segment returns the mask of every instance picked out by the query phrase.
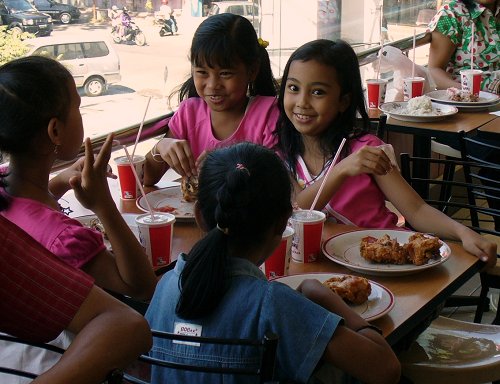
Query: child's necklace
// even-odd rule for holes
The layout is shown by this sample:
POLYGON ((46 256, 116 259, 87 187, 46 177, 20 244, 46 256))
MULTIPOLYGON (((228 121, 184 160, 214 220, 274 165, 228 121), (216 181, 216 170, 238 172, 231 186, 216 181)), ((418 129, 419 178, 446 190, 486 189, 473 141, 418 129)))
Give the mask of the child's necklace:
MULTIPOLYGON (((58 201, 58 200, 54 194, 48 189, 29 179, 13 173, 12 175, 21 180, 28 183, 35 188, 40 191, 47 194, 52 201, 55 202, 59 210, 66 214, 65 210, 62 208, 58 201)), ((52 206, 52 203, 47 205, 52 206)))

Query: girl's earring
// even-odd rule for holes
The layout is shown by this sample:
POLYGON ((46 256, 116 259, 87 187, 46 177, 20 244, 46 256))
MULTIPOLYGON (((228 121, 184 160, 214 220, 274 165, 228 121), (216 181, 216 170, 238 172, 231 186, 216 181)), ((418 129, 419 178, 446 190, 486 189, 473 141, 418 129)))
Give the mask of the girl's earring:
POLYGON ((58 152, 59 145, 55 145, 54 152, 55 156, 56 154, 57 156, 58 152))

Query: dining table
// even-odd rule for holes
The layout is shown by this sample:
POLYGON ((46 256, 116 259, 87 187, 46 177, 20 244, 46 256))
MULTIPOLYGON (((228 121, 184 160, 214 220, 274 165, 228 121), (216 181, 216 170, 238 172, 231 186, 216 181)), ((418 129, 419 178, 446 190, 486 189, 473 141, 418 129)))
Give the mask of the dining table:
POLYGON ((483 125, 478 129, 478 135, 479 135, 483 138, 495 141, 500 142, 500 117, 496 115, 495 119, 494 119, 483 125))
MULTIPOLYGON (((437 316, 444 301, 469 279, 480 270, 481 264, 478 259, 464 250, 461 244, 444 239, 452 252, 445 262, 435 267, 426 269, 421 272, 397 276, 382 276, 363 274, 347 268, 320 254, 315 262, 308 263, 290 262, 289 271, 290 275, 318 273, 347 274, 361 276, 380 284, 394 294, 394 305, 388 313, 372 321, 373 324, 380 328, 389 344, 396 350, 406 349, 418 334, 437 316)), ((172 256, 172 263, 180 253, 188 253, 192 246, 204 236, 204 232, 199 228, 193 219, 189 220, 182 219, 175 221, 173 229, 172 256)), ((136 214, 145 213, 143 209, 138 208, 137 200, 124 200, 120 198, 118 182, 110 178, 109 182, 112 195, 120 211, 125 214, 136 214)), ((61 205, 67 209, 71 217, 77 218, 92 213, 82 207, 70 191, 60 201, 61 205)), ((327 220, 324 225, 322 236, 323 241, 347 232, 361 230, 357 227, 333 223, 327 220)), ((146 192, 162 191, 156 187, 145 187, 146 192)), ((166 188, 179 188, 176 182, 166 184, 166 188)))
MULTIPOLYGON (((433 139, 456 148, 460 148, 460 135, 475 135, 482 127, 491 122, 497 120, 498 116, 492 114, 490 110, 485 110, 472 112, 459 110, 456 114, 434 121, 427 121, 423 122, 402 120, 389 116, 387 120, 385 130, 388 132, 394 132, 413 136, 412 155, 416 157, 431 158, 431 142, 433 139)), ((411 173, 416 177, 428 179, 430 174, 429 168, 419 166, 416 161, 411 173)), ((371 120, 377 120, 383 112, 372 108, 368 113, 371 120)), ((419 190, 418 185, 415 188, 419 195, 425 197, 428 192, 424 187, 419 190)))

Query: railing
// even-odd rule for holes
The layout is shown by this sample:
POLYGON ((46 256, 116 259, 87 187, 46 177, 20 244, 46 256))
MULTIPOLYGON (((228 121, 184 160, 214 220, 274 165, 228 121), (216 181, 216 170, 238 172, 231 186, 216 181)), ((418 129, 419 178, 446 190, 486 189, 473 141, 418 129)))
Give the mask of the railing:
MULTIPOLYGON (((145 121, 141 135, 140 142, 166 133, 168 128, 167 123, 171 113, 165 113, 167 114, 145 121)), ((115 139, 119 140, 122 145, 129 145, 134 143, 139 129, 140 124, 135 124, 121 129, 115 132, 115 139)), ((359 53, 358 58, 360 66, 369 64, 376 60, 380 46, 378 46, 359 53)), ((409 37, 385 44, 387 45, 394 46, 406 53, 413 48, 413 37, 409 37)), ((416 36, 416 47, 422 46, 430 43, 431 39, 430 33, 421 33, 416 36)), ((103 135, 93 139, 92 142, 94 150, 98 152, 104 142, 107 135, 103 135)), ((67 162, 57 161, 53 167, 53 171, 58 171, 68 166, 72 162, 67 162)), ((83 156, 85 151, 83 145, 78 156, 79 157, 83 156)))

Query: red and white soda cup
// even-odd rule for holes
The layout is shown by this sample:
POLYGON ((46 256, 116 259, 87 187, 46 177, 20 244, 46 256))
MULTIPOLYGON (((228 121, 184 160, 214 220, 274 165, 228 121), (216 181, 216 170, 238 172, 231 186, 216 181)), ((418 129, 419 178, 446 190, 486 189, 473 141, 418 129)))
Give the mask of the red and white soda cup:
POLYGON ((161 213, 155 212, 152 218, 150 213, 140 215, 135 218, 139 233, 139 240, 149 258, 153 268, 168 264, 172 261, 171 253, 172 252, 173 227, 175 220, 175 216, 168 213, 161 213))
POLYGON ((314 210, 297 210, 299 211, 294 211, 290 220, 290 224, 294 230, 291 253, 292 260, 303 263, 315 262, 321 251, 321 240, 323 227, 326 216, 323 212, 314 210))
MULTIPOLYGON (((118 176, 121 194, 120 195, 122 199, 137 199, 140 195, 140 188, 133 173, 130 163, 128 160, 127 156, 122 156, 114 159, 117 166, 118 176)), ((133 162, 136 172, 142 183, 145 175, 144 174, 145 156, 134 155, 133 162)))
POLYGON ((280 243, 273 253, 260 267, 260 268, 269 280, 270 279, 281 276, 285 276, 288 275, 290 259, 291 257, 291 248, 294 231, 292 227, 286 227, 286 228, 282 235, 282 239, 280 243))
POLYGON ((418 97, 423 95, 424 86, 425 78, 421 77, 408 77, 403 79, 403 92, 404 100, 407 101, 413 98, 418 97))
POLYGON ((463 90, 472 94, 478 97, 480 92, 483 73, 483 70, 473 69, 469 69, 460 71, 461 79, 461 86, 463 90))
POLYGON ((381 104, 384 103, 385 99, 387 84, 388 81, 384 79, 367 79, 367 84, 368 108, 373 109, 378 109, 381 104))

